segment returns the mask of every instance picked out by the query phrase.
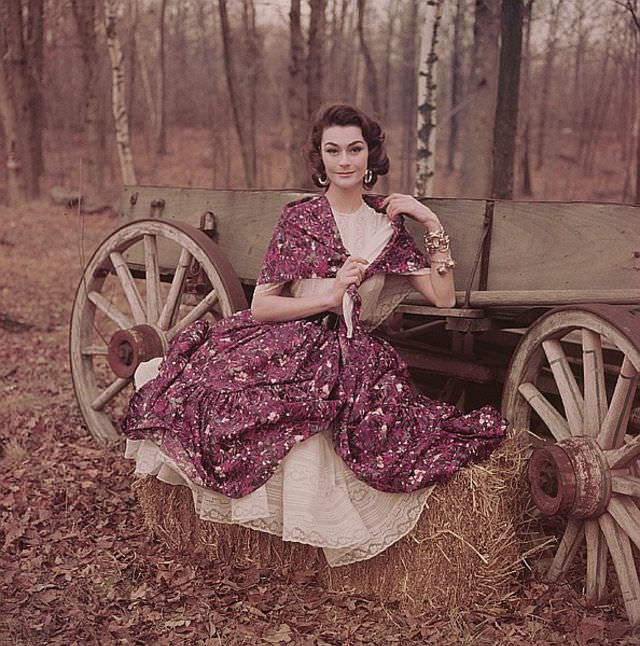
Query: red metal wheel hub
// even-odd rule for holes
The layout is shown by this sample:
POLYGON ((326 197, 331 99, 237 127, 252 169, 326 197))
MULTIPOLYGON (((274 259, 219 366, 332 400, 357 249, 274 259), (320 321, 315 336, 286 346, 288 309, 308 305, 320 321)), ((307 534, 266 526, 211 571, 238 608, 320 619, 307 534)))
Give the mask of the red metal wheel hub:
POLYGON ((586 437, 570 439, 535 450, 530 459, 528 467, 528 477, 531 495, 535 505, 545 515, 563 514, 577 518, 590 518, 599 516, 604 512, 611 496, 611 474, 602 450, 594 440, 586 437))
POLYGON ((111 338, 108 345, 107 357, 110 367, 117 376, 123 378, 130 378, 141 363, 155 357, 163 356, 165 349, 165 343, 159 332, 153 326, 142 324, 133 327, 127 330, 119 330, 111 338))

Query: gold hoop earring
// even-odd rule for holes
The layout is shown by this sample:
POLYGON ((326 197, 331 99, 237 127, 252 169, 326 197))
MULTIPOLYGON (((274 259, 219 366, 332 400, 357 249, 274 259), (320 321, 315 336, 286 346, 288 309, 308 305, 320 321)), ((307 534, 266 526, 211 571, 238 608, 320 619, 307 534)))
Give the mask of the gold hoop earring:
POLYGON ((321 173, 323 174, 318 175, 316 179, 317 179, 317 183, 322 187, 326 187, 329 183, 329 180, 325 173, 321 173))
POLYGON ((372 170, 368 168, 367 167, 363 180, 365 185, 372 185, 374 181, 374 174, 372 170))

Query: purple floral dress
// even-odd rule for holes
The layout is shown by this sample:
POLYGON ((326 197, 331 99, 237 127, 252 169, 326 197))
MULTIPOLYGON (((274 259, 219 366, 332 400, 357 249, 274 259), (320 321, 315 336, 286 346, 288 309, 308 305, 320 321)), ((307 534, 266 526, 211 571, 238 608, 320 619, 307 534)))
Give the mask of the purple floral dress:
MULTIPOLYGON (((359 295, 354 286, 349 292, 354 301, 353 334, 350 338, 343 318, 336 327, 314 321, 256 322, 248 309, 214 325, 198 320, 177 337, 164 360, 159 375, 133 395, 121 427, 129 439, 151 439, 172 457, 183 460, 186 456, 198 478, 206 487, 233 498, 240 498, 259 488, 268 480, 294 445, 329 427, 335 451, 358 478, 377 490, 388 492, 410 492, 447 479, 464 465, 487 457, 503 438, 508 424, 491 405, 463 415, 455 407, 418 393, 412 388, 406 366, 391 345, 365 331, 358 321, 359 295)), ((302 278, 332 278, 349 255, 339 239, 328 200, 321 197, 292 203, 285 208, 268 249, 258 283, 276 283, 302 278)), ((366 278, 377 273, 406 273, 429 265, 399 220, 388 243, 367 269, 366 278)), ((374 209, 380 206, 378 198, 365 198, 374 209)))

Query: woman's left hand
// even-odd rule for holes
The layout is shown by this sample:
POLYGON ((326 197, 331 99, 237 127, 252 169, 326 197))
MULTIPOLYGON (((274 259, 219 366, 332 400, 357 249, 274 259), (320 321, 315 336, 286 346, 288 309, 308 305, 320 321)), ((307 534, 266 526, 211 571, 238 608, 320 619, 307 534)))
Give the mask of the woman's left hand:
POLYGON ((386 213, 390 220, 394 221, 402 214, 406 215, 424 226, 430 231, 440 230, 442 226, 436 214, 426 206, 410 195, 392 193, 385 198, 382 204, 386 209, 386 213))

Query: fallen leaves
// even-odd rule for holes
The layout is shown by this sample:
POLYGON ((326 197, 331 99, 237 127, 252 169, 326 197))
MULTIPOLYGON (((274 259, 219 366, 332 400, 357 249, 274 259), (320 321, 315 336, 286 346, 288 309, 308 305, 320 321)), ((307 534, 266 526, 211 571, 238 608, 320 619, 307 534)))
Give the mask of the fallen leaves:
MULTIPOLYGON (((331 594, 319 586, 313 569, 285 572, 238 569, 204 560, 196 553, 178 554, 170 552, 147 532, 132 490, 131 466, 122 456, 122 445, 99 448, 84 427, 76 406, 68 370, 66 321, 80 269, 76 240, 76 217, 48 207, 28 207, 27 211, 0 209, 0 216, 13 244, 0 254, 0 271, 9 284, 20 285, 0 309, 0 376, 0 470, 0 643, 25 644, 193 644, 215 646, 241 644, 352 645, 389 644, 519 644, 575 642, 586 645, 611 642, 632 644, 634 638, 617 601, 598 609, 584 610, 578 584, 551 587, 542 583, 528 582, 501 606, 449 616, 411 614, 381 600, 331 594), (28 217, 33 225, 28 231, 19 225, 28 217)), ((85 220, 86 254, 115 224, 114 218, 93 215, 85 220)))

